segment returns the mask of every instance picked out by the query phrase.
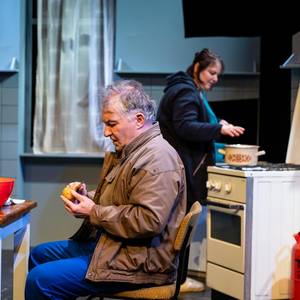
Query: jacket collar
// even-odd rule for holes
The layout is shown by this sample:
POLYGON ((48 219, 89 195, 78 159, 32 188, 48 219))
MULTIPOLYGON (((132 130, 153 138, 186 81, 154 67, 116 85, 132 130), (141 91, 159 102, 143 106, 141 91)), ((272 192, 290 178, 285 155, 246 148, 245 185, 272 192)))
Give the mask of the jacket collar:
POLYGON ((127 145, 124 148, 121 155, 121 159, 124 159, 138 148, 147 143, 148 143, 148 141, 161 134, 161 133, 158 122, 155 122, 152 126, 144 132, 139 135, 132 141, 127 145))

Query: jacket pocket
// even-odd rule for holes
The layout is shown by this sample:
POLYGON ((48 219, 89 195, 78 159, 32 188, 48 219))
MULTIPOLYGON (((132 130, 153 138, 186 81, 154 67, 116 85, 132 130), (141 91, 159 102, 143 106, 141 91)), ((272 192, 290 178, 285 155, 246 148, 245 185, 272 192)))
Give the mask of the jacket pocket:
POLYGON ((121 248, 119 253, 109 262, 109 267, 110 267, 115 270, 132 271, 136 271, 140 269, 144 269, 145 261, 147 257, 147 250, 145 247, 127 246, 128 247, 123 247, 121 248))

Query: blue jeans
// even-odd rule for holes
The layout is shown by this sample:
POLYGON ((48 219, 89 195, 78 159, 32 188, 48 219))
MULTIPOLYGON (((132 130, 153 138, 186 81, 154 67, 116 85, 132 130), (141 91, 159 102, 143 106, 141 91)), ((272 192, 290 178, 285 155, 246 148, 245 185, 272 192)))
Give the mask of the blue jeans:
POLYGON ((31 299, 35 300, 44 299, 75 299, 78 297, 104 292, 117 292, 127 290, 132 290, 152 285, 146 284, 141 285, 128 283, 114 282, 92 282, 84 278, 87 271, 96 243, 94 242, 79 242, 71 240, 58 241, 46 243, 39 245, 32 249, 29 259, 29 271, 26 282, 25 293, 25 300, 31 299))

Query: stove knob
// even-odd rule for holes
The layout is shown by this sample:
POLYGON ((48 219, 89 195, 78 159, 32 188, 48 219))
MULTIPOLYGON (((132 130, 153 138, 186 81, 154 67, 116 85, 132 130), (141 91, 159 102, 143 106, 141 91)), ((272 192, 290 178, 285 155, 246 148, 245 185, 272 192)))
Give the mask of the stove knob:
POLYGON ((213 185, 211 181, 208 180, 206 183, 206 186, 208 190, 212 190, 213 189, 213 185))
POLYGON ((222 187, 222 183, 220 181, 216 181, 218 182, 215 182, 214 189, 215 191, 220 192, 222 187))
POLYGON ((231 184, 229 183, 225 183, 224 187, 225 193, 229 194, 231 192, 232 188, 231 184))

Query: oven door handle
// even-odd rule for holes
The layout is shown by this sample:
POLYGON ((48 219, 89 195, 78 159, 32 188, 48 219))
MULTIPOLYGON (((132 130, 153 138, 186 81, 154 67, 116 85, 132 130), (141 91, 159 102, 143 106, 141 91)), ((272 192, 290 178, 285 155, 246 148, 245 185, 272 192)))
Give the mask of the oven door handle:
POLYGON ((209 205, 217 207, 225 208, 235 210, 244 210, 244 206, 243 205, 233 204, 228 204, 216 202, 214 202, 207 200, 207 205, 209 205))

